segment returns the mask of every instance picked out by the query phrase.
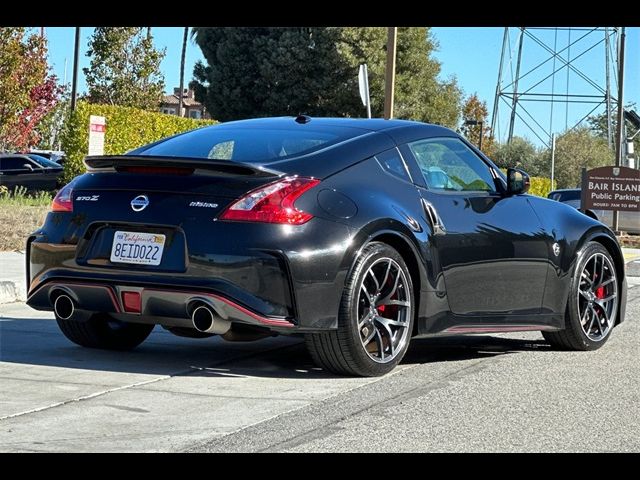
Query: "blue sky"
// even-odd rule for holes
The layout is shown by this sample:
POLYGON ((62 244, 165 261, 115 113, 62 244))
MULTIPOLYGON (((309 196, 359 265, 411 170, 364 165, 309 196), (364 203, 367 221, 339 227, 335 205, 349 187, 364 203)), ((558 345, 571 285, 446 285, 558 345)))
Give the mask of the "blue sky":
MULTIPOLYGON (((433 27, 432 32, 440 46, 435 56, 442 64, 442 77, 455 76, 466 94, 477 92, 480 98, 487 102, 490 113, 493 107, 504 28, 499 27, 433 27)), ((156 47, 166 48, 166 55, 161 66, 168 92, 179 83, 179 69, 183 27, 154 27, 152 31, 156 47)), ((71 81, 74 41, 74 27, 47 27, 46 32, 49 43, 50 61, 54 72, 62 81, 65 77, 65 59, 67 82, 71 81)), ((563 130, 566 123, 570 127, 594 106, 571 104, 568 112, 557 103, 554 107, 554 115, 550 116, 550 104, 527 103, 526 108, 545 129, 559 132, 563 130)), ((625 103, 634 102, 640 106, 640 27, 627 28, 625 92, 625 103)), ((597 83, 603 83, 604 73, 604 49, 601 45, 576 60, 576 67, 597 83)), ((529 69, 545 58, 543 49, 528 38, 524 43, 522 69, 529 69)), ((203 58, 199 47, 189 38, 188 42, 185 75, 185 83, 191 79, 194 64, 203 58)), ((571 92, 589 94, 594 93, 593 89, 576 74, 570 73, 569 84, 571 92)), ((81 33, 81 47, 80 68, 88 66, 90 60, 85 56, 88 40, 94 28, 83 27, 81 33)), ((517 120, 514 133, 525 136, 541 146, 542 142, 521 120, 517 120)), ((497 132, 501 138, 506 135, 508 121, 505 108, 499 110, 497 132)), ((531 74, 525 88, 531 85, 551 72, 552 65, 550 61, 545 67, 531 74)), ((555 76, 554 89, 556 93, 566 92, 566 68, 561 73, 555 76)), ((556 33, 552 30, 534 32, 546 45, 553 45, 556 33)), ((575 52, 584 50, 598 41, 594 33, 573 47, 575 52)), ((564 32, 559 32, 557 39, 558 50, 567 44, 569 39, 564 32)), ((79 92, 87 90, 81 69, 79 75, 79 92)), ((551 78, 540 86, 551 92, 551 78)), ((572 42, 584 32, 572 32, 572 42)), ((515 43, 515 29, 512 29, 512 48, 515 43)), ((530 118, 523 114, 528 123, 533 124, 530 118)), ((541 129, 534 126, 540 136, 541 129)))

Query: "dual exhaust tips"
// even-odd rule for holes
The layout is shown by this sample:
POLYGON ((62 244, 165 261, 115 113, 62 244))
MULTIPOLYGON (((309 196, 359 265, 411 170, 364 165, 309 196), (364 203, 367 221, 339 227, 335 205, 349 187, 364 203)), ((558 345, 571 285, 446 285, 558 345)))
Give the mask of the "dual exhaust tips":
MULTIPOLYGON (((200 332, 214 334, 222 335, 228 332, 231 327, 231 322, 220 317, 211 306, 203 302, 199 301, 197 302, 192 302, 188 311, 191 311, 191 320, 193 328, 200 332)), ((54 313, 60 320, 70 320, 77 312, 76 304, 72 298, 64 292, 55 297, 53 304, 54 313)))

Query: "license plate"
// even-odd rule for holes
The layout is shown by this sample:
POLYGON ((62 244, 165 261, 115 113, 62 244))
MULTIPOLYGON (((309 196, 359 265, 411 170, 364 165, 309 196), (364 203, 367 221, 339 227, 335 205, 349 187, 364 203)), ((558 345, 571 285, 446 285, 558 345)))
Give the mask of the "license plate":
POLYGON ((152 265, 156 266, 160 264, 162 256, 166 235, 158 234, 134 232, 115 231, 110 258, 111 262, 122 263, 148 265, 152 265))

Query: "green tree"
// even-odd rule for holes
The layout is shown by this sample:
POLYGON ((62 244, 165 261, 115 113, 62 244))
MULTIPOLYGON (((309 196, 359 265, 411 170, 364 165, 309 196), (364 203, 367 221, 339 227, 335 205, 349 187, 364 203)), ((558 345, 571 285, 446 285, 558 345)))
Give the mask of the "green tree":
POLYGON ((39 139, 37 128, 42 119, 56 106, 60 92, 56 77, 50 74, 47 62, 47 45, 44 37, 37 34, 29 34, 25 28, 5 27, 0 29, 0 150, 24 150, 36 144, 39 139))
POLYGON ((492 158, 497 165, 502 168, 507 168, 514 167, 523 169, 532 176, 548 176, 550 172, 546 171, 545 167, 535 146, 532 142, 525 138, 514 136, 511 142, 497 145, 492 158))
POLYGON ((161 100, 164 90, 164 78, 160 70, 160 63, 165 55, 165 49, 159 50, 153 47, 153 38, 149 29, 145 32, 143 27, 97 27, 89 41, 89 49, 86 54, 91 57, 90 68, 84 68, 88 90, 87 98, 90 102, 135 107, 150 110, 156 110, 161 100))
MULTIPOLYGON (((612 165, 614 161, 614 154, 608 147, 606 139, 598 136, 588 127, 582 126, 561 134, 556 140, 555 163, 555 179, 557 183, 556 188, 574 188, 580 183, 582 167, 589 169, 601 166, 612 165)), ((544 176, 550 176, 551 153, 548 149, 542 154, 544 164, 548 166, 544 176)))
POLYGON ((471 142, 478 146, 481 133, 482 133, 482 151, 490 157, 494 156, 496 146, 491 136, 491 130, 488 120, 488 110, 486 102, 479 99, 476 92, 466 99, 462 107, 462 120, 461 133, 471 142), (465 125, 465 120, 474 120, 478 122, 482 122, 482 127, 479 125, 465 125))
MULTIPOLYGON (((365 62, 368 66, 373 116, 383 116, 386 29, 377 27, 353 27, 305 28, 290 27, 286 28, 193 28, 193 34, 208 64, 198 63, 194 70, 196 98, 204 102, 214 118, 225 120, 258 116, 308 114, 314 115, 363 117, 365 111, 359 99, 357 77, 358 65, 365 62)), ((427 28, 399 28, 396 77, 395 116, 455 126, 459 117, 460 91, 454 79, 439 82, 440 64, 430 56, 437 46, 427 28)))
MULTIPOLYGON (((591 116, 586 120, 594 134, 603 139, 607 139, 607 120, 606 111, 600 114, 591 116)), ((612 133, 613 141, 612 150, 615 151, 615 138, 617 130, 617 115, 612 120, 612 133)), ((640 151, 640 133, 634 137, 634 150, 637 156, 640 151)), ((628 122, 626 123, 627 131, 627 137, 632 137, 638 130, 628 122)), ((628 111, 636 109, 635 104, 631 103, 624 108, 628 111)))

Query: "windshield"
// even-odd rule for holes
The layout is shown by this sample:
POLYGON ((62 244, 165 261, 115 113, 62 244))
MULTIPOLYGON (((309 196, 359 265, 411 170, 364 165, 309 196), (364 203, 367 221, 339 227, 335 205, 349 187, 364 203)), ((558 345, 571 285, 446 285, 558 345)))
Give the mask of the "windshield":
POLYGON ((27 156, 34 161, 40 165, 45 168, 62 168, 61 165, 46 158, 36 154, 28 154, 27 156))
POLYGON ((140 151, 138 155, 206 158, 251 163, 263 163, 311 153, 355 135, 350 129, 341 129, 339 133, 335 128, 310 127, 306 125, 292 128, 250 128, 214 127, 198 129, 169 139, 140 151))

